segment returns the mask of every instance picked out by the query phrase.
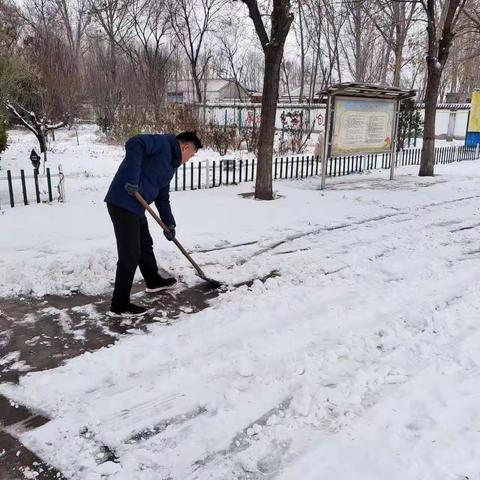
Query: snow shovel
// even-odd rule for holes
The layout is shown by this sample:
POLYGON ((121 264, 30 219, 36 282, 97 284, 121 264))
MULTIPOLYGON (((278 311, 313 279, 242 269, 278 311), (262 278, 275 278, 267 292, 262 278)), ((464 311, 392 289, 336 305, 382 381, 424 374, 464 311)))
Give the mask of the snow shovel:
MULTIPOLYGON (((181 244, 174 236, 173 241, 178 248, 182 253, 188 260, 196 270, 198 276, 207 282, 211 287, 216 288, 220 288, 223 284, 213 279, 207 277, 203 271, 181 244)), ((160 226, 164 231, 170 233, 168 228, 150 206, 149 206, 140 193, 136 192, 135 197, 139 202, 150 214, 160 226)))

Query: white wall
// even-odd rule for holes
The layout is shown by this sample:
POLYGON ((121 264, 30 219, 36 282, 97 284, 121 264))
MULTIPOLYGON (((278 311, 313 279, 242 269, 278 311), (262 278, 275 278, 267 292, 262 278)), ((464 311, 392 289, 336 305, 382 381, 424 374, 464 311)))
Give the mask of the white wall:
MULTIPOLYGON (((243 126, 253 126, 255 117, 256 125, 260 125, 261 108, 261 104, 250 104, 222 105, 218 104, 216 105, 207 105, 207 119, 220 124, 224 124, 226 118, 227 124, 240 124, 243 126)), ((318 131, 323 130, 325 118, 325 108, 321 106, 315 107, 311 107, 299 105, 293 106, 289 104, 285 105, 279 104, 276 117, 276 128, 281 130, 282 126, 281 116, 283 112, 303 111, 304 119, 304 123, 310 125, 314 124, 314 131, 318 131)))
POLYGON ((457 112, 455 128, 455 138, 461 138, 461 139, 465 138, 468 120, 468 118, 469 110, 458 110, 457 112))
MULTIPOLYGON (((446 108, 442 109, 438 109, 437 112, 435 125, 437 138, 446 138, 447 134, 448 127, 450 114, 451 110, 446 108)), ((466 132, 469 110, 461 109, 463 110, 456 110, 454 134, 454 138, 459 139, 464 139, 466 132)), ((422 108, 421 113, 423 118, 424 112, 422 108)))
MULTIPOLYGON (((257 125, 260 123, 261 104, 211 104, 207 106, 207 119, 220 124, 225 124, 225 111, 226 113, 227 124, 237 124, 241 123, 242 126, 251 126, 253 122, 254 111, 257 125)), ((310 121, 309 126, 314 120, 314 132, 318 132, 324 130, 325 114, 325 107, 320 105, 316 106, 283 104, 279 104, 277 111, 276 122, 276 128, 281 130, 282 126, 281 117, 282 112, 303 110, 305 123, 307 123, 308 111, 310 112, 310 121)), ((448 108, 444 107, 437 110, 436 121, 436 134, 437 138, 446 138, 447 134, 450 113, 454 108, 448 108)), ((455 139, 464 139, 466 131, 469 110, 465 109, 456 109, 454 135, 455 139)), ((423 108, 420 113, 423 117, 423 108)))

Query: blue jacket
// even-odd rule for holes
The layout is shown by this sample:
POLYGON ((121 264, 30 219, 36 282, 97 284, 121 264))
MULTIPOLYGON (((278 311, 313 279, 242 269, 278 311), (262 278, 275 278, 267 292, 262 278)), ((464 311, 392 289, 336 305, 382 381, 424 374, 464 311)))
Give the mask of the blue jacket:
POLYGON ((124 185, 128 183, 139 186, 139 192, 148 204, 155 203, 163 223, 175 226, 175 220, 172 214, 169 199, 169 184, 174 175, 175 171, 181 164, 181 150, 175 135, 151 134, 142 134, 130 138, 125 145, 126 155, 113 179, 105 198, 105 202, 126 209, 140 216, 145 214, 144 209, 135 198, 128 194, 124 185))

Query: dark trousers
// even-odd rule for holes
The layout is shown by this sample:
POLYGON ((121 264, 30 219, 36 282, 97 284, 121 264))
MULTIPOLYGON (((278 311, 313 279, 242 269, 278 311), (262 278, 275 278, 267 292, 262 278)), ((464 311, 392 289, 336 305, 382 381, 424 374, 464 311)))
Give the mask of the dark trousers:
POLYGON ((153 251, 153 242, 149 231, 146 216, 140 217, 125 209, 109 204, 106 205, 113 224, 117 244, 118 258, 114 290, 112 300, 112 307, 122 308, 130 303, 130 293, 135 273, 138 265, 145 280, 147 286, 154 284, 159 277, 157 263, 153 251))

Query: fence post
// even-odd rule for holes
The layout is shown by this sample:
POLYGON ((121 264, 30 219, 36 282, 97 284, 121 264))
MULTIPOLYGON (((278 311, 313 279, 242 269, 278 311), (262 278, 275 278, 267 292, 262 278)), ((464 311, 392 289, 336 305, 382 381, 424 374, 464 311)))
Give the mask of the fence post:
POLYGON ((51 181, 51 177, 50 168, 48 168, 46 169, 47 173, 47 178, 48 194, 49 202, 52 202, 53 200, 52 190, 51 181))
POLYGON ((36 202, 39 203, 40 203, 40 195, 38 179, 38 174, 37 170, 34 170, 34 181, 36 198, 36 202))
POLYGON ((12 183, 11 172, 10 170, 7 170, 7 178, 9 191, 10 203, 11 207, 13 208, 15 204, 14 201, 13 187, 12 183))
POLYGON ((479 149, 479 144, 477 143, 475 151, 475 159, 478 159, 479 149))
POLYGON ((210 188, 210 163, 208 158, 206 161, 206 178, 205 183, 206 189, 210 188))
POLYGON ((22 168, 20 172, 21 174, 22 192, 23 193, 24 205, 28 205, 28 201, 27 197, 26 186, 24 170, 22 168))
POLYGON ((457 145, 455 146, 454 147, 454 161, 457 162, 458 162, 459 154, 459 149, 457 145))

